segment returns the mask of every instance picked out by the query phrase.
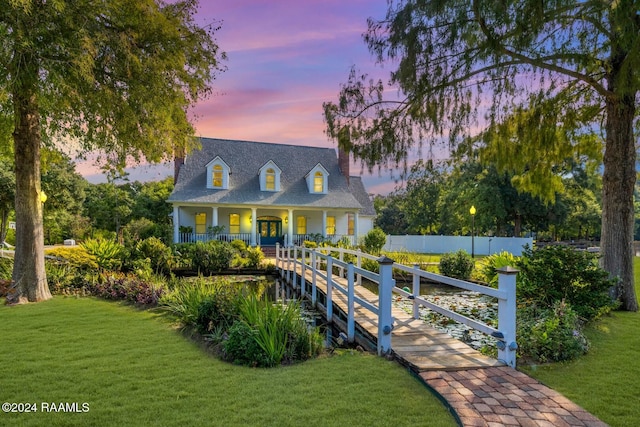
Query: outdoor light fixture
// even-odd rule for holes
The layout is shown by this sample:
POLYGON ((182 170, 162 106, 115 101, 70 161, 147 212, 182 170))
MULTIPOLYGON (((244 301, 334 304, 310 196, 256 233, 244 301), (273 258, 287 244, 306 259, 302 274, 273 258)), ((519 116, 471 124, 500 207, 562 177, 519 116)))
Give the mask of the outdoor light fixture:
POLYGON ((286 225, 287 224, 288 224, 289 219, 288 216, 285 216, 284 220, 286 225))
POLYGON ((472 244, 471 253, 472 258, 476 257, 475 256, 474 249, 474 238, 475 218, 476 210, 475 206, 472 205, 469 211, 471 216, 472 216, 472 223, 471 240, 472 244))

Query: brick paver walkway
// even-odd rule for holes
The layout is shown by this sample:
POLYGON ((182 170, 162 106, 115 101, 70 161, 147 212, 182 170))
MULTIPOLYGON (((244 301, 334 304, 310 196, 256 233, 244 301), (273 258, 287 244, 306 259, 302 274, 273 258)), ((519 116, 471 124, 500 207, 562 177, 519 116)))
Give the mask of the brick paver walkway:
POLYGON ((523 373, 509 367, 494 367, 459 371, 426 371, 419 374, 426 383, 446 400, 457 414, 463 426, 485 426, 489 427, 506 426, 547 426, 552 427, 575 426, 608 426, 606 424, 565 397, 523 373))

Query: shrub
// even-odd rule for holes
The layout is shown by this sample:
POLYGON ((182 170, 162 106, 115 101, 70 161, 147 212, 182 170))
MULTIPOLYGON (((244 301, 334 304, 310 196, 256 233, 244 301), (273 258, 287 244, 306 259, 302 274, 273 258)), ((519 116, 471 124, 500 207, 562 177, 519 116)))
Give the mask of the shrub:
POLYGON ((203 299, 198 307, 198 312, 195 324, 198 331, 202 334, 208 334, 217 329, 227 330, 240 317, 239 310, 239 300, 240 294, 238 286, 233 286, 229 283, 223 284, 218 281, 219 285, 214 292, 203 299))
POLYGON ((229 268, 235 252, 229 243, 213 240, 206 242, 195 242, 192 263, 192 268, 196 270, 201 274, 205 275, 209 275, 223 270, 229 268))
POLYGON ((247 246, 245 242, 239 239, 235 239, 230 242, 231 247, 238 251, 242 256, 247 249, 247 246))
POLYGON ((536 250, 525 248, 517 266, 520 270, 520 279, 517 291, 519 300, 530 301, 541 307, 551 307, 561 301, 566 301, 579 316, 587 321, 594 319, 611 310, 614 306, 608 292, 616 282, 608 277, 608 273, 599 267, 597 263, 597 255, 584 251, 577 251, 570 247, 556 246, 547 246, 536 250))
POLYGON ((446 276, 464 280, 468 280, 471 276, 474 266, 474 260, 465 250, 458 250, 457 252, 444 254, 442 256, 439 265, 439 269, 441 274, 446 276))
POLYGON ((0 280, 11 280, 12 276, 13 266, 13 260, 12 258, 8 258, 0 257, 0 280))
POLYGON ((517 334, 518 338, 520 355, 530 358, 539 363, 566 361, 574 359, 587 352, 589 345, 587 340, 582 333, 577 313, 572 309, 570 304, 563 301, 558 301, 550 308, 541 309, 535 306, 529 306, 520 310, 518 316, 517 334))
POLYGON ((72 267, 85 270, 88 269, 97 269, 98 265, 96 256, 91 254, 82 246, 78 246, 76 247, 60 247, 51 249, 46 251, 47 259, 53 261, 64 262, 72 267))
POLYGON ((11 279, 0 279, 0 298, 5 297, 7 296, 11 283, 11 279))
POLYGON ((375 260, 363 257, 361 260, 361 268, 375 273, 379 273, 379 263, 375 260))
POLYGON ((95 256, 98 266, 103 269, 108 270, 116 270, 120 268, 122 264, 122 258, 124 251, 123 246, 112 240, 101 239, 89 239, 82 243, 81 247, 85 249, 88 253, 95 256))
POLYGON ((263 349, 259 346, 257 338, 258 332, 244 321, 236 321, 229 330, 228 337, 223 346, 226 359, 235 364, 254 366, 268 366, 268 361, 263 349))
POLYGON ((134 242, 146 239, 150 237, 155 237, 156 229, 156 224, 152 221, 146 218, 139 218, 131 221, 125 226, 123 228, 123 233, 125 244, 133 246, 128 242, 134 242))
POLYGON ((318 243, 314 241, 306 240, 303 242, 303 246, 306 248, 310 249, 314 249, 318 247, 318 243))
POLYGON ((164 288, 160 286, 156 286, 146 281, 141 280, 137 276, 129 274, 117 273, 115 274, 109 274, 101 281, 91 286, 90 289, 94 295, 107 299, 128 301, 137 305, 152 306, 156 306, 164 293, 164 288))
POLYGON ((245 264, 247 268, 251 268, 255 269, 259 268, 261 264, 264 259, 264 254, 260 248, 261 247, 250 248, 252 247, 246 249, 246 262, 245 264))
POLYGON ((363 242, 365 252, 375 255, 379 255, 383 246, 385 245, 386 241, 386 235, 382 229, 376 227, 368 232, 365 236, 363 242))
POLYGON ((178 243, 172 245, 171 248, 175 267, 179 267, 193 269, 193 260, 195 253, 195 243, 178 243))
MULTIPOLYGON (((514 267, 517 265, 518 260, 514 255, 506 251, 501 251, 503 252, 493 254, 487 257, 482 260, 482 266, 481 270, 482 278, 485 282, 494 287, 498 287, 498 269, 509 266, 514 267)), ((518 278, 522 276, 519 274, 518 278)))
POLYGON ((45 260, 45 268, 48 284, 51 292, 55 294, 76 295, 84 295, 89 294, 88 284, 94 282, 88 277, 96 274, 98 267, 96 256, 89 254, 82 246, 76 247, 61 247, 48 250, 45 260))
POLYGON ((156 273, 166 273, 170 272, 173 265, 173 255, 171 249, 164 244, 161 240, 155 237, 151 237, 140 241, 136 244, 134 254, 134 259, 149 259, 151 267, 156 273))

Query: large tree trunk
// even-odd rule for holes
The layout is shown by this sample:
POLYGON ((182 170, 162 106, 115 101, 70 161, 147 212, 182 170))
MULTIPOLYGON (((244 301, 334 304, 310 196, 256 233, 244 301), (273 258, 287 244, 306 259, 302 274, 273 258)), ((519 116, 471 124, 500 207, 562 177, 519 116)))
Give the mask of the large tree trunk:
POLYGON ((15 127, 13 135, 16 171, 16 193, 15 202, 16 224, 16 240, 14 270, 12 278, 13 282, 7 297, 7 303, 12 304, 41 301, 52 298, 47 283, 44 262, 44 248, 41 193, 40 158, 40 149, 41 141, 37 93, 38 81, 38 71, 37 62, 33 56, 28 53, 20 54, 21 62, 15 69, 20 71, 13 92, 15 127))
POLYGON ((602 212, 602 235, 601 239, 602 267, 614 277, 620 279, 617 285, 612 291, 612 296, 620 301, 622 310, 637 311, 638 307, 634 284, 633 262, 634 208, 633 197, 636 178, 636 158, 635 141, 633 133, 633 120, 635 113, 635 96, 627 96, 620 99, 608 100, 606 106, 607 110, 606 129, 606 146, 604 157, 602 212))

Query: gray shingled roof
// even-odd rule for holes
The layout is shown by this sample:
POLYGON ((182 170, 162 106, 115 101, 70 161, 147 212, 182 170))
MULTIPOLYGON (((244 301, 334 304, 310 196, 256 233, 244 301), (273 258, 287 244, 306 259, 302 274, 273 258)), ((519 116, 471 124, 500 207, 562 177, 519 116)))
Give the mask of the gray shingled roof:
POLYGON ((179 202, 205 204, 224 204, 233 205, 244 204, 287 207, 304 206, 319 208, 333 208, 360 209, 363 215, 376 215, 373 206, 359 177, 350 177, 350 186, 339 168, 337 156, 334 149, 268 143, 201 138, 202 148, 191 153, 180 170, 174 190, 168 199, 170 203, 179 202), (206 165, 218 155, 230 167, 229 190, 206 189, 206 165), (268 160, 273 160, 282 172, 280 178, 280 192, 260 191, 258 171, 268 160), (310 194, 304 177, 319 163, 328 171, 328 194, 310 194))

